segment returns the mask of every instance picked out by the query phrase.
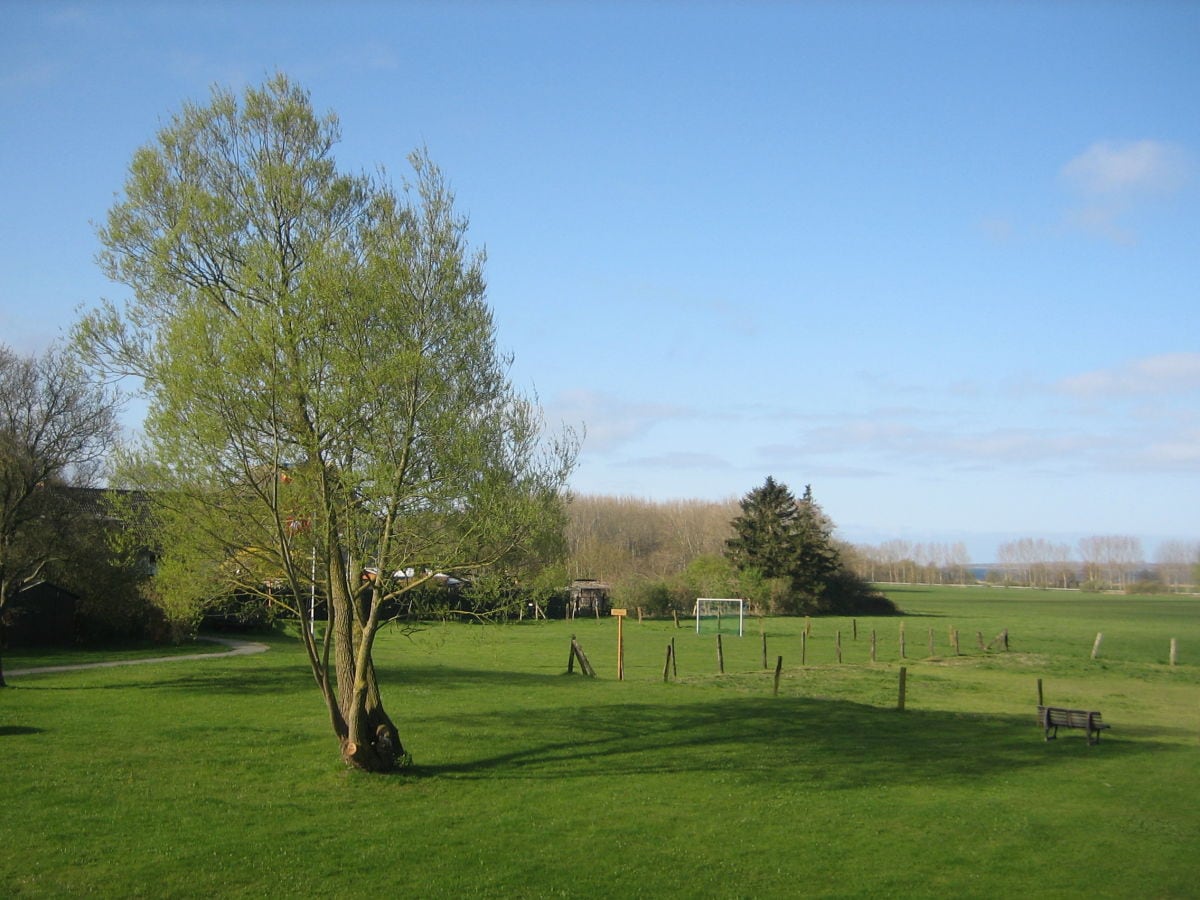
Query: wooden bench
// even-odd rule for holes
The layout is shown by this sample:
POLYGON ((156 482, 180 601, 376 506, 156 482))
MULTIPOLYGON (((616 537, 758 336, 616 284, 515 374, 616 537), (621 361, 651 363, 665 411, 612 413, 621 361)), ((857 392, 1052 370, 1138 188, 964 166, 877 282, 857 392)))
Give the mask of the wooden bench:
POLYGON ((1056 739, 1058 727, 1074 728, 1085 730, 1089 744, 1099 743, 1100 731, 1111 727, 1102 721, 1100 712, 1051 707, 1038 706, 1039 720, 1045 732, 1045 741, 1056 739))

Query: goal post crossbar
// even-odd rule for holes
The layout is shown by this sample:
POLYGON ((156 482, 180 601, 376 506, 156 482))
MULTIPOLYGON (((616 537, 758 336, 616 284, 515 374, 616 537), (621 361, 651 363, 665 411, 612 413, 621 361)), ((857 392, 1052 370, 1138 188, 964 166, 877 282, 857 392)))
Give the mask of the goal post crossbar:
POLYGON ((740 598, 697 598, 694 607, 694 612, 696 623, 696 633, 701 633, 701 621, 703 616, 715 615, 719 618, 722 613, 722 608, 728 608, 732 614, 732 608, 736 606, 738 621, 738 636, 743 636, 744 614, 744 600, 740 598))

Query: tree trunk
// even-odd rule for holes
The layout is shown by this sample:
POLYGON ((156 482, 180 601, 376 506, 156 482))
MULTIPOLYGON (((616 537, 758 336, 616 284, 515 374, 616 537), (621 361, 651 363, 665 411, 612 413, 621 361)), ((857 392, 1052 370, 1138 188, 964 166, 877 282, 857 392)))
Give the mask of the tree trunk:
POLYGON ((336 700, 336 711, 331 709, 343 760, 349 765, 369 772, 387 772, 393 770, 407 758, 397 730, 381 704, 371 650, 375 624, 371 615, 360 620, 358 606, 364 599, 363 592, 352 592, 342 560, 336 554, 331 561, 330 595, 337 689, 330 701, 336 700))
POLYGON ((389 772, 404 764, 407 758, 396 727, 378 700, 378 693, 373 665, 369 665, 366 677, 367 688, 360 695, 362 699, 361 705, 350 711, 348 716, 350 736, 342 742, 342 755, 346 763, 366 771, 377 772, 389 772))

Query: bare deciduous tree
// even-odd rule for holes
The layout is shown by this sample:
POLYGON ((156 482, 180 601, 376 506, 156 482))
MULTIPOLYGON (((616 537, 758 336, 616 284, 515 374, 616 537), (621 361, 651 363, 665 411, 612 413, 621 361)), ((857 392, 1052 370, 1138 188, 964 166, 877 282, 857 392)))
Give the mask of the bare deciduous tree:
MULTIPOLYGON (((70 536, 69 519, 71 512, 58 487, 94 485, 106 455, 117 437, 116 398, 110 391, 89 382, 73 358, 57 347, 39 356, 22 356, 0 344, 0 623, 6 606, 21 591, 41 579, 49 565, 66 551, 70 536)), ((0 667, 0 687, 5 684, 0 667)))
POLYGON ((1132 576, 1142 564, 1144 557, 1140 538, 1124 535, 1087 536, 1079 541, 1080 554, 1083 565, 1085 582, 1121 589, 1125 588, 1132 576))

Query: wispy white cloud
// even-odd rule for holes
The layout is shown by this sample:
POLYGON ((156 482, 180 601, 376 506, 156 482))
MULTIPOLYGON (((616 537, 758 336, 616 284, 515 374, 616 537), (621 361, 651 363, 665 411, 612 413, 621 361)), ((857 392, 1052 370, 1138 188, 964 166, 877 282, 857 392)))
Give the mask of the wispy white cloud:
POLYGON ((1188 158, 1182 148, 1172 143, 1150 140, 1129 142, 1098 141, 1063 166, 1061 173, 1068 184, 1082 194, 1090 196, 1142 195, 1173 192, 1187 183, 1190 174, 1188 158))
POLYGON ((559 420, 570 423, 583 422, 586 428, 585 452, 609 452, 643 435, 664 420, 679 418, 689 414, 689 410, 669 404, 628 400, 601 392, 588 390, 576 390, 563 393, 545 405, 545 417, 551 421, 559 420))
POLYGON ((1200 429, 1191 429, 1183 432, 1178 435, 1153 442, 1139 452, 1140 460, 1144 465, 1160 470, 1178 470, 1192 472, 1200 471, 1200 429))
POLYGON ((1131 211, 1159 199, 1175 194, 1192 181, 1193 167, 1188 153, 1178 145, 1168 142, 1144 139, 1130 142, 1098 141, 1062 166, 1060 173, 1061 180, 1075 196, 1075 201, 1065 214, 1065 221, 1069 227, 1121 244, 1129 245, 1136 242, 1137 236, 1126 220, 1131 211))
POLYGON ((1200 390, 1200 353, 1179 352, 1152 356, 1134 360, 1112 368, 1090 371, 1067 377, 1058 382, 1057 389, 1066 394, 1082 397, 1149 394, 1161 395, 1200 390))

